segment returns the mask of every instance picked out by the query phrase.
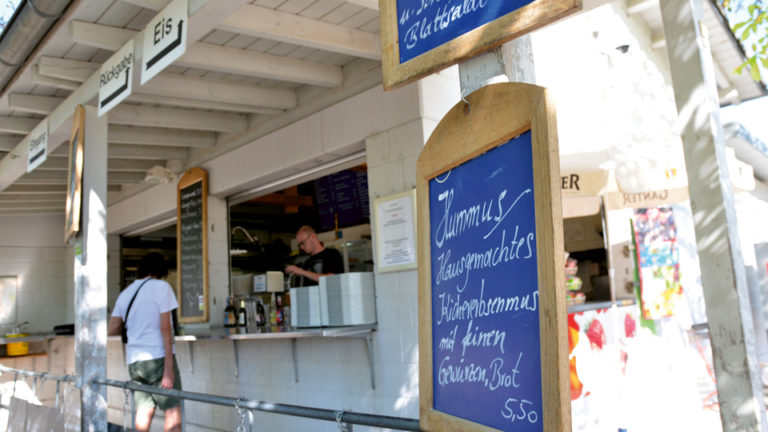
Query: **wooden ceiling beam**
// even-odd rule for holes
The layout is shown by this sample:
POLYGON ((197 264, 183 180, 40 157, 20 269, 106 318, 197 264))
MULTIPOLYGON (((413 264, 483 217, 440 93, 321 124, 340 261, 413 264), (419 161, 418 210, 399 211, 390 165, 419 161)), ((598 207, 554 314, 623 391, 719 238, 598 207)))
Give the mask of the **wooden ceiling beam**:
MULTIPOLYGON (((32 95, 19 93, 11 93, 8 97, 8 104, 11 109, 34 114, 47 115, 65 99, 62 98, 47 96, 32 95)), ((35 124, 40 123, 38 119, 35 124)))
POLYGON ((109 111, 109 124, 116 124, 155 127, 163 127, 175 129, 186 129, 203 131, 226 132, 242 132, 246 130, 248 123, 247 116, 240 114, 233 114, 161 107, 151 107, 125 104, 121 104, 109 111))
POLYGON ((378 0, 346 0, 350 3, 365 7, 374 10, 379 10, 378 0))
MULTIPOLYGON (((208 80, 197 77, 188 77, 174 73, 162 72, 143 86, 138 85, 137 79, 127 102, 147 103, 178 106, 257 114, 276 115, 296 106, 297 100, 296 94, 293 90, 267 88, 255 86, 244 86, 239 84, 217 80, 208 80)), ((38 72, 41 76, 36 83, 57 88, 71 89, 71 82, 82 82, 99 69, 101 65, 97 63, 46 57, 42 57, 38 65, 38 72), (57 80, 44 81, 46 77, 57 80)))
MULTIPOLYGON (((24 135, 29 134, 35 126, 40 123, 39 119, 12 117, 4 117, 0 117, 0 133, 6 133, 24 135)), ((22 140, 20 139, 17 142, 17 144, 22 140)))
POLYGON ((175 129, 148 127, 129 126, 121 125, 111 125, 108 129, 108 140, 110 144, 121 144, 154 145, 187 147, 204 148, 211 147, 216 144, 217 137, 215 132, 201 131, 194 131, 175 129))
POLYGON ((246 105, 252 105, 277 109, 291 109, 297 106, 297 97, 295 91, 287 89, 266 88, 229 82, 175 74, 163 73, 157 75, 141 87, 136 89, 136 93, 144 93, 205 101, 246 105))
POLYGON ((78 20, 74 20, 69 23, 69 37, 72 42, 86 45, 114 52, 121 48, 127 41, 135 37, 139 32, 135 30, 126 29, 112 26, 107 26, 78 20))
POLYGON ((341 26, 272 9, 253 5, 245 5, 234 14, 223 20, 216 28, 227 31, 288 43, 375 60, 381 60, 381 52, 379 35, 341 26))
POLYGON ((343 83, 343 70, 338 66, 284 57, 252 51, 200 42, 189 47, 186 53, 173 64, 177 65, 226 73, 312 85, 324 87, 337 87, 343 83))
POLYGON ((58 202, 64 204, 66 200, 66 194, 62 192, 63 193, 47 193, 23 195, 0 195, 0 207, 6 207, 6 204, 19 203, 58 202))

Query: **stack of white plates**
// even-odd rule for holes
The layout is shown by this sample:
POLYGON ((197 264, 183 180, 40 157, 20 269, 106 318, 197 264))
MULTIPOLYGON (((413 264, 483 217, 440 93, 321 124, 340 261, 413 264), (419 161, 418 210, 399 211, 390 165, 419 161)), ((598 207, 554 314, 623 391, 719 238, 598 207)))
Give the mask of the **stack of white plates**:
POLYGON ((320 293, 319 286, 314 286, 290 288, 291 308, 291 325, 295 327, 317 327, 322 326, 320 293))
POLYGON ((320 278, 319 292, 322 326, 341 326, 371 324, 376 323, 375 291, 373 273, 369 272, 358 272, 333 275, 320 278))

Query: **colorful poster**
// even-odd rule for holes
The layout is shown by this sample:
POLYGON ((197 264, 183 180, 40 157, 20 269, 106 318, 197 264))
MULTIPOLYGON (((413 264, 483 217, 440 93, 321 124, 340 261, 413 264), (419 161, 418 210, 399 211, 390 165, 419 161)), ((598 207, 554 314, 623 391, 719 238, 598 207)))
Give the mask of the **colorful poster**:
POLYGON ((679 257, 676 245, 676 226, 672 207, 651 207, 634 210, 634 226, 640 282, 642 311, 644 319, 658 319, 672 316, 677 303, 682 298, 682 286, 680 282, 679 265, 679 257))

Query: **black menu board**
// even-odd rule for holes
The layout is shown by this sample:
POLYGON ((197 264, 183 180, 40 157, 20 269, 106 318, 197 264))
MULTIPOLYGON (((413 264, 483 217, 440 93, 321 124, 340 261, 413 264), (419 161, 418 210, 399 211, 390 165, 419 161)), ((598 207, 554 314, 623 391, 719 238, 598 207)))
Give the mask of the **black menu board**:
POLYGON ((320 178, 314 182, 315 196, 320 222, 320 226, 322 230, 334 229, 337 217, 339 227, 351 226, 368 222, 370 218, 367 178, 367 172, 345 170, 320 178))
POLYGON ((177 295, 179 306, 179 322, 208 322, 208 286, 207 251, 207 173, 199 168, 193 168, 184 174, 177 187, 177 268, 178 272, 177 295))

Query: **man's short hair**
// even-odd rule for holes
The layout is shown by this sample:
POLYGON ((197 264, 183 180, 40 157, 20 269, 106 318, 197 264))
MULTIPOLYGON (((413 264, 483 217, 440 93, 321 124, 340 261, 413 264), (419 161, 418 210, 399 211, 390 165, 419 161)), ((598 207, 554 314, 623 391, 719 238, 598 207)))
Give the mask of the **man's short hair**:
POLYGON ((162 279, 168 275, 168 269, 164 258, 160 253, 152 252, 143 257, 138 267, 137 274, 137 278, 144 278, 148 276, 151 276, 162 279))
POLYGON ((297 231, 297 234, 304 232, 311 234, 315 234, 316 236, 316 232, 315 229, 308 225, 303 225, 305 226, 301 226, 297 231))

